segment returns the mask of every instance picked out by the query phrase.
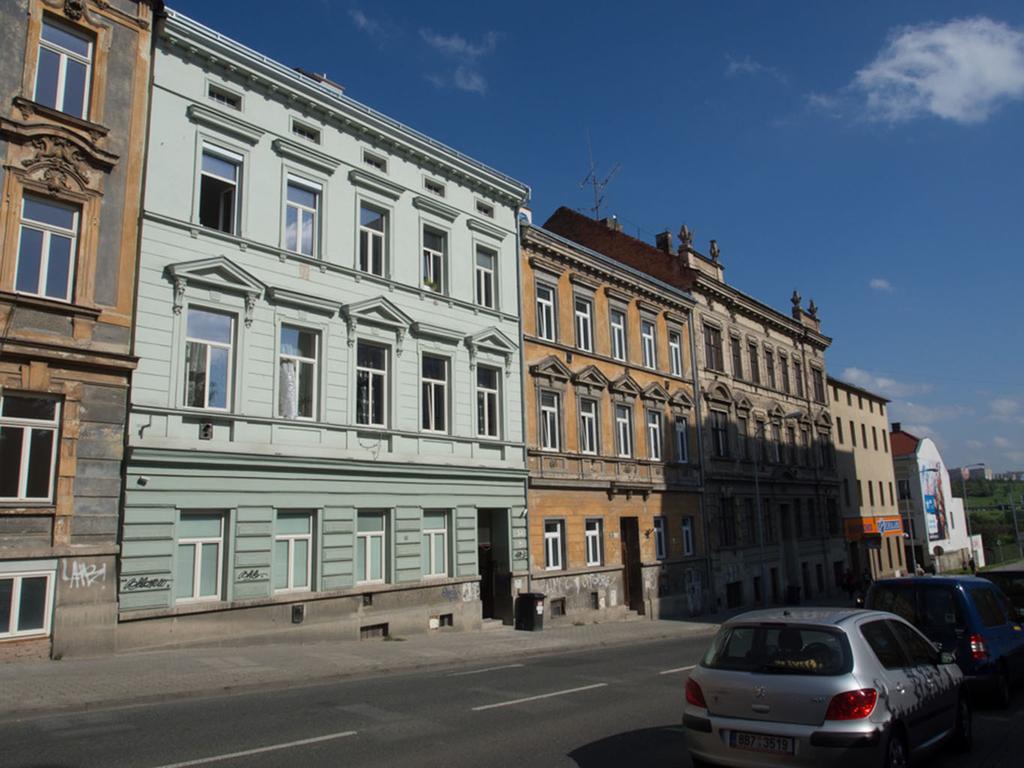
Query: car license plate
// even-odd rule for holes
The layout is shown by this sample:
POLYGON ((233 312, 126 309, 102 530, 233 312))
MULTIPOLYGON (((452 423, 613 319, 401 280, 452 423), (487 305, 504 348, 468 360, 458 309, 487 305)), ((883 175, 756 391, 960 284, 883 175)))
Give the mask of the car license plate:
POLYGON ((792 738, 736 731, 731 731, 729 739, 730 747, 751 751, 780 754, 794 754, 794 742, 792 738))

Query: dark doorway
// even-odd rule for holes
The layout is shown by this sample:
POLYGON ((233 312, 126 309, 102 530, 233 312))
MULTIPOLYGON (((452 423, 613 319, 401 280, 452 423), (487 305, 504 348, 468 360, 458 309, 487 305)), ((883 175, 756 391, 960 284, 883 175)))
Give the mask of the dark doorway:
POLYGON ((620 532, 622 555, 622 561, 624 568, 624 585, 629 608, 642 616, 645 612, 643 597, 643 591, 638 518, 634 517, 621 517, 620 522, 620 532))
POLYGON ((480 591, 482 618, 487 619, 496 618, 508 623, 512 622, 513 614, 511 583, 508 510, 502 509, 480 509, 478 513, 478 570, 480 577, 480 591))

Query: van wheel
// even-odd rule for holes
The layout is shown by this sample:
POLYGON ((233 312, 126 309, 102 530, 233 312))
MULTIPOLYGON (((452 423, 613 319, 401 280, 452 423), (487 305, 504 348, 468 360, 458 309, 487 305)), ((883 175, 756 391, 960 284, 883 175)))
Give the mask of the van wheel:
POLYGON ((886 750, 882 768, 908 768, 909 764, 905 741, 902 732, 896 728, 890 735, 886 750))
POLYGON ((954 749, 960 752, 969 752, 973 746, 973 733, 972 710, 968 699, 966 695, 961 695, 959 699, 957 711, 957 719, 952 742, 954 749))
POLYGON ((1007 709, 1011 706, 1012 692, 1007 670, 1004 666, 1000 665, 997 672, 995 695, 995 701, 998 707, 1002 709, 1007 709))

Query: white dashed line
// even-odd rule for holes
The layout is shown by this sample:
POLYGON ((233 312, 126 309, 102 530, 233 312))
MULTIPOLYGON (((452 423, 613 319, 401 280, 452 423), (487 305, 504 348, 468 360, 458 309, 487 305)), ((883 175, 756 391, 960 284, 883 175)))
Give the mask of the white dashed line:
POLYGON ((157 768, 183 768, 258 754, 296 747, 333 740, 356 735, 357 731, 347 731, 285 743, 246 750, 160 766, 157 768))
POLYGON ((487 705, 472 708, 471 711, 481 711, 533 701, 558 696, 595 689, 608 686, 608 683, 598 683, 596 684, 539 695, 487 705))
POLYGON ((689 671, 695 668, 696 664, 662 671, 657 674, 662 675, 666 675, 673 674, 681 672, 689 671))
POLYGON ((461 672, 448 674, 447 677, 454 677, 479 674, 492 671, 516 668, 521 668, 525 664, 517 663, 515 664, 511 664, 461 672))

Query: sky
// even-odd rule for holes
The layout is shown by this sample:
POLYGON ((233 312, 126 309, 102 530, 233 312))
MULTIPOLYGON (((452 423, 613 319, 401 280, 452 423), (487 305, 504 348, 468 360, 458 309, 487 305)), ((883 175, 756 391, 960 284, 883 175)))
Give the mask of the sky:
POLYGON ((834 339, 826 358, 830 374, 891 398, 890 419, 916 435, 935 438, 949 467, 982 461, 997 471, 1024 468, 1024 357, 1015 345, 1024 333, 1024 237, 1024 2, 734 2, 613 2, 423 3, 293 0, 285 6, 225 0, 178 0, 169 6, 285 64, 325 73, 355 98, 531 186, 534 221, 540 224, 561 204, 590 213, 594 191, 580 184, 589 171, 588 137, 599 180, 613 173, 599 213, 618 216, 628 233, 645 239, 687 223, 701 251, 715 238, 729 283, 788 314, 793 289, 818 304, 823 332, 834 339))

